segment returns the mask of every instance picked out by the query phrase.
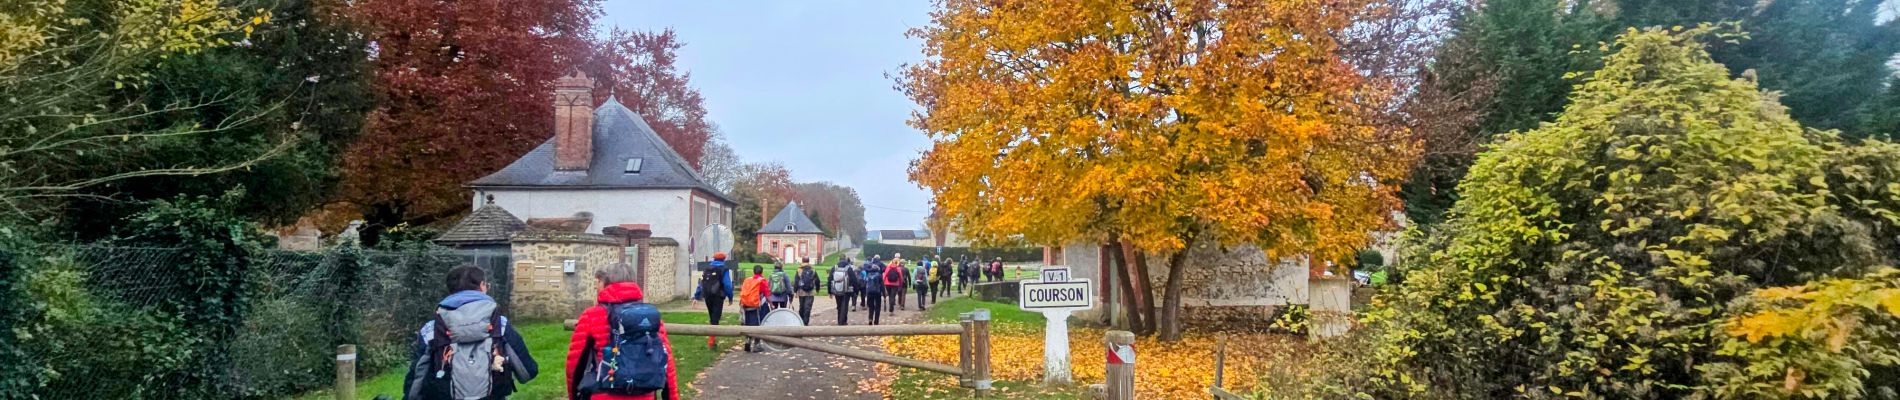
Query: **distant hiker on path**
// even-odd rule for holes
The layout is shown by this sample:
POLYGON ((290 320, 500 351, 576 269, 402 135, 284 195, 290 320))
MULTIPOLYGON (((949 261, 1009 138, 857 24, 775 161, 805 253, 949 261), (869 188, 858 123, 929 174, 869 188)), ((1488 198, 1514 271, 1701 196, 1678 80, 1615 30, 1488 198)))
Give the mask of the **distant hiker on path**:
POLYGON ((992 276, 992 281, 1000 281, 1004 280, 1004 274, 1003 263, 1000 257, 996 257, 989 265, 989 271, 992 276))
POLYGON ((908 285, 907 281, 903 279, 904 273, 904 267, 900 258, 894 258, 891 262, 884 265, 881 272, 881 282, 884 287, 886 312, 895 312, 896 308, 901 307, 903 296, 902 289, 908 285))
MULTIPOLYGON (((731 305, 734 287, 731 277, 731 269, 725 265, 726 255, 722 251, 714 254, 713 259, 701 273, 699 283, 692 296, 693 301, 704 301, 707 309, 710 325, 719 325, 721 320, 724 307, 731 305)), ((708 335, 707 342, 708 348, 716 347, 716 338, 708 335)))
POLYGON ((497 303, 485 293, 489 290, 483 270, 470 264, 449 270, 446 280, 449 295, 439 302, 434 319, 423 324, 418 333, 417 344, 412 353, 412 365, 404 381, 404 399, 425 400, 483 399, 505 399, 516 390, 516 382, 527 383, 538 374, 538 367, 522 338, 504 317, 495 313, 497 303))
POLYGON ((885 268, 876 255, 860 272, 866 283, 861 297, 865 299, 868 311, 867 320, 870 325, 878 325, 881 320, 880 315, 883 310, 884 295, 886 287, 883 283, 885 268))
POLYGON ((912 287, 915 288, 918 300, 917 309, 922 310, 926 308, 930 289, 929 282, 931 275, 928 268, 928 260, 919 260, 917 265, 910 270, 910 274, 912 281, 912 287))
POLYGON ((958 286, 957 290, 959 294, 965 293, 967 287, 975 281, 977 271, 975 266, 976 262, 965 256, 959 263, 957 270, 958 286))
POLYGON ((851 264, 849 257, 841 257, 840 261, 829 273, 825 285, 830 290, 836 306, 837 321, 835 325, 842 326, 848 325, 848 315, 852 309, 853 294, 856 290, 853 283, 858 279, 857 269, 851 264))
MULTIPOLYGON (((770 296, 767 280, 763 275, 763 267, 755 265, 752 271, 753 275, 742 283, 739 296, 743 313, 742 326, 758 326, 767 310, 765 306, 765 299, 770 296)), ((744 349, 749 352, 754 352, 756 345, 759 341, 755 338, 747 338, 744 349)))
POLYGON ((793 293, 792 292, 791 278, 786 273, 782 264, 774 264, 773 271, 768 279, 770 294, 770 301, 772 309, 786 308, 793 293))
POLYGON ((940 258, 934 267, 936 276, 933 282, 934 290, 946 298, 952 296, 954 270, 961 266, 953 260, 947 260, 940 258))
POLYGON ((679 398, 676 367, 671 346, 658 308, 645 302, 633 268, 625 263, 616 263, 595 272, 601 288, 597 295, 598 304, 582 312, 570 340, 566 363, 568 398, 595 400, 674 400, 679 398))
POLYGON ((819 289, 819 278, 812 266, 810 258, 804 258, 794 280, 793 289, 798 302, 798 307, 797 311, 802 321, 808 326, 812 324, 810 317, 816 293, 819 289))

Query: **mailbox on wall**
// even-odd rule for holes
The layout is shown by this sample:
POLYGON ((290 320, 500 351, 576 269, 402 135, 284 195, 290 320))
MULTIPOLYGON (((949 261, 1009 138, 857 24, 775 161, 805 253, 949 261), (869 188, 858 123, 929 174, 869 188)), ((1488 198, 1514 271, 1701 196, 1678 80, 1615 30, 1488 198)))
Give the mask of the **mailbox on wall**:
POLYGON ((570 260, 564 260, 562 268, 564 274, 568 274, 571 275, 577 273, 577 260, 568 259, 570 260))

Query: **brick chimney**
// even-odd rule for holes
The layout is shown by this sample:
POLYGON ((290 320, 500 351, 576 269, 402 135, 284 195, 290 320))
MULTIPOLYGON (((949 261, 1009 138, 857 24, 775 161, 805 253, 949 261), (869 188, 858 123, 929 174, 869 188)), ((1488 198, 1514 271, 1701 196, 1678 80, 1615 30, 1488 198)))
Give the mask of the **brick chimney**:
POLYGON ((555 123, 555 169, 565 171, 586 171, 591 164, 592 148, 593 102, 591 94, 594 81, 581 72, 575 70, 574 74, 556 79, 553 99, 555 123))

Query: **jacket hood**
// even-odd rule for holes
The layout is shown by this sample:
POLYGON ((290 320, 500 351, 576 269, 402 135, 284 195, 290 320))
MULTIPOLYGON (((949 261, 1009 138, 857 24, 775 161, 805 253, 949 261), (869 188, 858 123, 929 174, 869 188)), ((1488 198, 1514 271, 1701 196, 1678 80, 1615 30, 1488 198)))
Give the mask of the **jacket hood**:
POLYGON ((491 297, 482 292, 474 290, 465 290, 450 294, 438 303, 439 307, 452 310, 459 308, 469 303, 480 301, 494 301, 491 297))
POLYGON ((632 301, 641 301, 643 298, 643 293, 637 283, 631 282, 620 282, 607 285, 598 292, 597 301, 601 303, 622 303, 632 301))

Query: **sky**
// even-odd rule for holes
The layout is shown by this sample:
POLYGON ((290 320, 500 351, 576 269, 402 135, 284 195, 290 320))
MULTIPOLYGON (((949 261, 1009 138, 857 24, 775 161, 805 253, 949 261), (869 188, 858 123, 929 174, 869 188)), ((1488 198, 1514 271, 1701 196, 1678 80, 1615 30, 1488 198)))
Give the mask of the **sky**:
POLYGON ((908 179, 908 166, 930 143, 921 132, 905 124, 915 105, 895 89, 891 77, 903 63, 922 61, 921 41, 903 36, 908 29, 928 24, 929 1, 616 1, 603 1, 604 16, 596 22, 596 29, 658 30, 671 27, 686 45, 678 52, 677 68, 690 73, 691 84, 703 94, 709 118, 717 124, 730 145, 745 162, 781 162, 791 171, 795 182, 828 181, 855 188, 865 205, 867 229, 915 229, 927 215, 930 195, 908 179))

